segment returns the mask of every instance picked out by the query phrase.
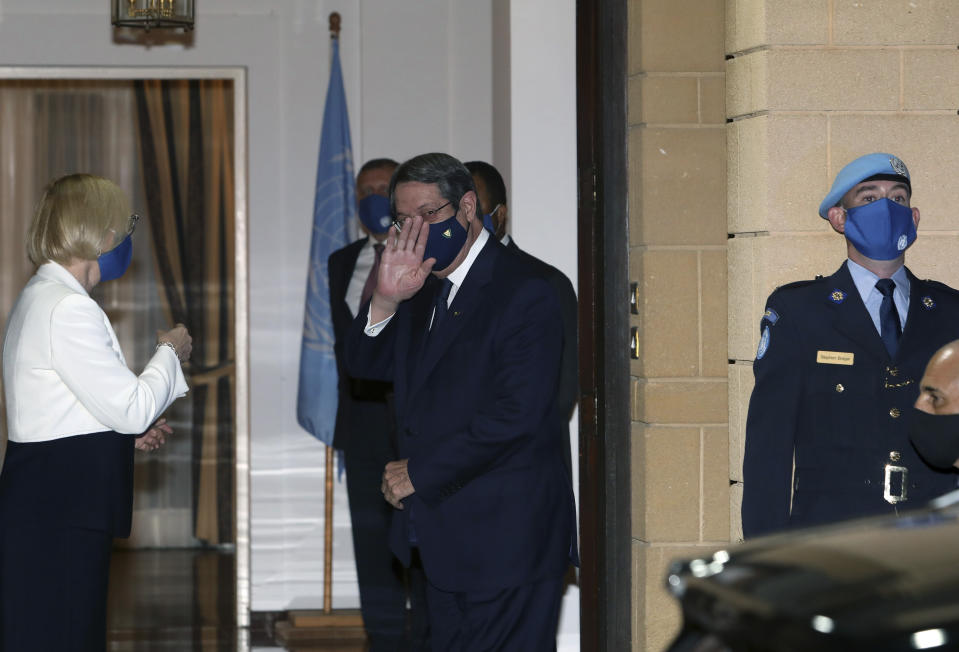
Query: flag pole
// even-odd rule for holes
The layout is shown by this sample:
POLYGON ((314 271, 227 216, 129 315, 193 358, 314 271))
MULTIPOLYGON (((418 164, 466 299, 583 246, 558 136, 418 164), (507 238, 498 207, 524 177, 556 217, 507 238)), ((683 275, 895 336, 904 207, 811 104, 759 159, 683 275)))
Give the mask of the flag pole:
MULTIPOLYGON (((326 448, 324 538, 324 589, 323 610, 324 614, 330 614, 332 610, 332 578, 333 518, 333 502, 334 450, 332 444, 326 448)), ((329 27, 331 39, 338 40, 341 28, 341 17, 339 13, 334 11, 329 14, 329 27)))
MULTIPOLYGON (((311 348, 304 346, 301 355, 300 384, 298 389, 297 414, 300 425, 326 444, 326 465, 324 491, 324 562, 323 610, 290 610, 286 619, 275 623, 274 630, 277 642, 288 647, 295 647, 320 643, 329 644, 334 642, 339 645, 352 642, 362 644, 366 636, 360 611, 355 609, 332 610, 332 579, 334 462, 335 454, 332 444, 332 431, 323 429, 324 418, 310 409, 316 395, 315 379, 308 373, 322 368, 322 358, 310 355, 311 348), (321 436, 324 431, 329 435, 329 440, 321 436)), ((327 94, 328 108, 334 77, 343 107, 342 122, 337 125, 346 128, 345 141, 347 149, 347 160, 350 161, 348 125, 345 114, 345 100, 338 57, 338 41, 342 19, 337 11, 328 15, 334 62, 331 66, 331 84, 327 94)), ((322 293, 327 279, 321 276, 322 283, 316 281, 315 275, 311 275, 308 291, 306 322, 310 322, 310 327, 303 329, 313 337, 318 337, 314 331, 320 329, 309 321, 314 317, 310 309, 310 290, 322 293)), ((318 179, 320 175, 320 167, 324 162, 324 139, 321 135, 320 160, 318 164, 318 179)), ((351 188, 343 196, 346 202, 356 202, 351 188)), ((352 162, 349 163, 348 181, 352 184, 352 162)), ((324 134, 329 120, 324 112, 324 134)), ((316 218, 318 204, 314 204, 314 222, 316 218)), ((329 252, 319 258, 321 266, 329 252)), ((347 209, 346 217, 354 213, 347 209)), ((314 253, 311 240, 311 260, 314 253)), ((341 241, 337 247, 347 244, 341 241)), ((330 124, 337 124, 335 119, 330 124)))

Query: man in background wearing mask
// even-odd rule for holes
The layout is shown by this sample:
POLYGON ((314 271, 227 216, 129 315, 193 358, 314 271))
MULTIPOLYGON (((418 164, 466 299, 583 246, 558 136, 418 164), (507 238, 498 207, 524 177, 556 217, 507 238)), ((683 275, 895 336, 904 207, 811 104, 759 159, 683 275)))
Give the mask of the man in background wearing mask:
POLYGON ((421 564, 413 564, 408 576, 389 548, 388 539, 392 508, 384 502, 379 487, 383 468, 387 462, 396 458, 392 417, 392 384, 350 375, 343 364, 343 353, 347 332, 360 307, 372 294, 385 240, 392 221, 388 192, 390 178, 398 163, 391 159, 381 158, 365 162, 355 180, 359 219, 365 236, 330 255, 328 263, 331 313, 334 330, 339 392, 338 407, 334 433, 334 447, 343 451, 362 616, 372 652, 402 650, 428 650, 428 624, 425 607, 425 584, 421 564), (407 626, 407 598, 409 594, 411 608, 407 626))
POLYGON ((471 161, 464 164, 471 173, 482 212, 484 227, 499 241, 515 254, 524 257, 552 286, 560 302, 564 340, 560 365, 560 380, 557 399, 557 407, 563 420, 564 461, 571 473, 571 458, 569 425, 578 397, 577 298, 571 282, 560 270, 522 250, 506 231, 509 214, 505 184, 502 177, 494 166, 482 161, 471 161))
POLYGON ((433 650, 553 650, 567 565, 577 561, 573 492, 562 458, 561 424, 555 404, 563 339, 559 301, 551 287, 523 258, 511 254, 484 229, 472 178, 461 162, 445 154, 423 154, 403 163, 391 177, 390 196, 399 231, 389 234, 372 299, 351 326, 346 349, 347 366, 356 374, 394 381, 399 459, 386 465, 382 485, 383 495, 395 508, 390 545, 399 558, 408 563, 413 549, 419 550, 428 582, 427 594, 433 650))
POLYGON ((934 468, 945 470, 959 467, 959 340, 953 340, 938 350, 931 359, 919 384, 920 393, 914 405, 915 410, 910 428, 910 439, 922 458, 934 468))
POLYGON ((936 349, 954 337, 959 317, 959 294, 939 282, 918 280, 904 265, 905 250, 915 241, 920 210, 911 206, 911 176, 902 161, 891 154, 874 153, 855 159, 840 171, 818 212, 846 240, 848 259, 832 276, 782 286, 770 295, 760 325, 760 341, 754 365, 755 383, 747 416, 742 514, 743 532, 746 538, 774 531, 908 509, 955 488, 955 476, 934 470, 920 458, 908 441, 911 410, 925 363, 936 349))

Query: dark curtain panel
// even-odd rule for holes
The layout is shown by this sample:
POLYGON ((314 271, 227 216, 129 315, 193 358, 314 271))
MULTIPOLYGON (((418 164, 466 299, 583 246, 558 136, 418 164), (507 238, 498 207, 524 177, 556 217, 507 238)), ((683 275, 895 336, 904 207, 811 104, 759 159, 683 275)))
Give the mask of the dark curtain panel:
POLYGON ((149 211, 146 221, 152 231, 158 275, 171 321, 185 323, 193 337, 193 352, 188 372, 193 407, 192 444, 195 537, 212 544, 234 542, 234 391, 235 387, 234 346, 234 175, 232 82, 228 80, 148 80, 135 82, 140 149, 145 194, 149 211))

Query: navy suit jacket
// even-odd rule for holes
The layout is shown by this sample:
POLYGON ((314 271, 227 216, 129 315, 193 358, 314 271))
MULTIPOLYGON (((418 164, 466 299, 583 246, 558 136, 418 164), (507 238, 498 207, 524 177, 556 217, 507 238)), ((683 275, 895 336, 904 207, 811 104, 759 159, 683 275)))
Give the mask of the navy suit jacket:
POLYGON ((535 270, 551 285, 559 300, 563 327, 563 345, 560 360, 560 377, 556 405, 563 423, 562 437, 566 444, 563 448, 565 462, 570 473, 572 468, 571 452, 569 443, 569 423, 579 397, 578 382, 578 300, 570 280, 560 270, 520 249, 512 237, 506 247, 516 255, 524 257, 535 270))
POLYGON ((576 563, 575 516, 572 489, 562 456, 559 411, 555 409, 562 342, 560 307, 553 288, 521 257, 512 254, 490 237, 454 297, 447 320, 425 342, 439 281, 431 275, 419 293, 401 304, 387 327, 375 338, 364 335, 367 313, 365 306, 351 327, 346 352, 348 368, 354 375, 394 381, 399 457, 408 459, 408 470, 415 491, 394 514, 390 543, 396 555, 407 565, 410 558, 411 517, 424 568, 431 583, 445 591, 492 590, 563 576, 571 558, 576 563))
POLYGON ((331 318, 334 334, 334 350, 338 374, 338 406, 335 424, 333 444, 335 448, 348 452, 370 446, 371 442, 386 443, 386 439, 376 436, 364 436, 364 433, 377 433, 392 432, 392 425, 388 406, 392 393, 392 385, 387 382, 354 377, 347 373, 344 364, 344 350, 348 332, 354 318, 346 301, 346 297, 360 251, 367 242, 368 238, 361 238, 331 254, 328 260, 328 270, 331 318))
MULTIPOLYGON (((922 506, 925 501, 956 488, 956 473, 934 470, 923 462, 908 440, 909 417, 927 361, 938 348, 959 336, 959 293, 941 283, 920 280, 910 273, 910 301, 906 324, 896 356, 891 360, 845 264, 832 276, 783 286, 770 295, 760 326, 761 342, 754 365, 755 383, 747 416, 742 514, 744 536, 750 537, 790 527, 814 525, 860 516, 893 512, 894 506, 884 499, 885 469, 894 451, 900 459, 892 465, 907 468, 906 501, 897 505, 899 510, 922 506)), ((897 471, 891 478, 893 493, 899 494, 901 476, 897 471)))

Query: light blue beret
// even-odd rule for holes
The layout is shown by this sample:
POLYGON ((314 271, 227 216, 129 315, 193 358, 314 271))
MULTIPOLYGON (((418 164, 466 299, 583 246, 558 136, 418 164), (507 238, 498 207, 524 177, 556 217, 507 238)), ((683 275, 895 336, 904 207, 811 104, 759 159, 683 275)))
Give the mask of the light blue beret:
POLYGON ((828 209, 838 204, 846 193, 862 181, 873 177, 877 177, 903 181, 911 187, 910 176, 907 168, 900 158, 887 153, 872 153, 860 157, 847 164, 837 175, 831 189, 819 206, 819 215, 826 220, 828 209))

